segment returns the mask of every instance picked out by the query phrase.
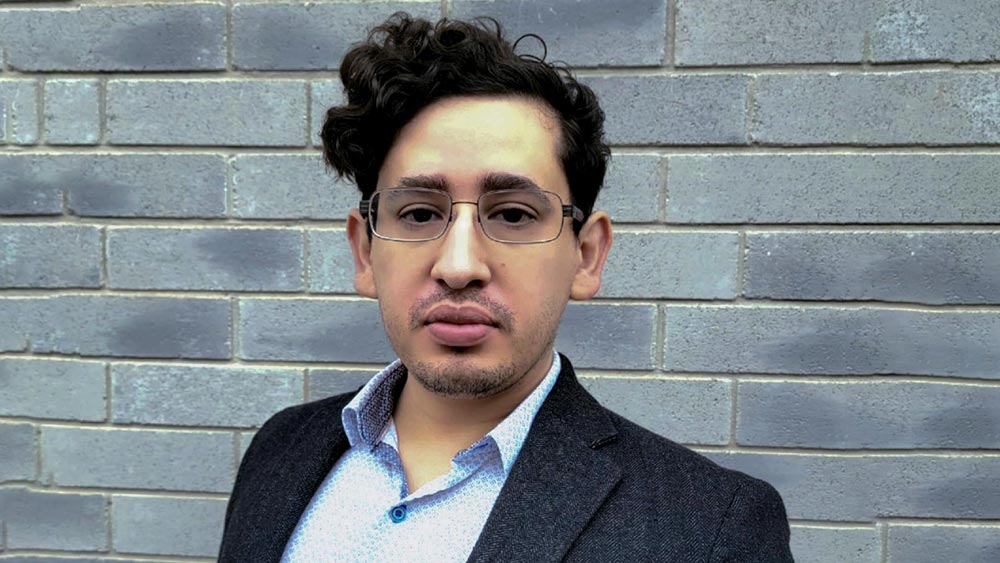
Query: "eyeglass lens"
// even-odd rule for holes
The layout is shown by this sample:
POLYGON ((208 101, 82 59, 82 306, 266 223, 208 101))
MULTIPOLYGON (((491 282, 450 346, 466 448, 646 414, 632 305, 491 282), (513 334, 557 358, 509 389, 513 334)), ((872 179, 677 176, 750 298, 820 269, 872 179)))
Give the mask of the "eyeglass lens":
MULTIPOLYGON (((556 194, 544 191, 515 189, 494 191, 483 194, 478 201, 479 222, 488 237, 501 242, 544 242, 560 236, 563 220, 561 198, 556 194)), ((376 192, 371 199, 371 215, 373 231, 381 237, 399 240, 414 241, 435 239, 442 235, 448 226, 452 210, 452 200, 449 194, 440 191, 417 188, 399 188, 376 192)))

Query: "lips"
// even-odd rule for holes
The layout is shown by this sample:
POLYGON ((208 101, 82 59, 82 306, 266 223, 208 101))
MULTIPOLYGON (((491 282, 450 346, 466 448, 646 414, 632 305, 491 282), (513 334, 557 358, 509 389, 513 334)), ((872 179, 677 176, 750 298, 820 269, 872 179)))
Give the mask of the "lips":
POLYGON ((467 347, 476 345, 482 342, 487 338, 497 329, 495 320, 486 312, 475 308, 458 308, 447 306, 443 306, 434 309, 428 315, 426 321, 428 329, 433 339, 445 346, 454 347, 467 347))

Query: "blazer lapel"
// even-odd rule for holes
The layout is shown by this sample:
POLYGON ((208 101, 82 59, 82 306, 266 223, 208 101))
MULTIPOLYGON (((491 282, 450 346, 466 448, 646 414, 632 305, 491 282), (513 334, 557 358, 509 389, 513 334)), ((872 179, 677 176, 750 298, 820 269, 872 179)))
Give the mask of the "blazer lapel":
POLYGON ((561 355, 562 368, 555 385, 537 414, 523 446, 477 542, 469 558, 470 562, 507 562, 529 560, 533 563, 559 562, 621 477, 621 471, 617 463, 598 450, 601 446, 615 440, 616 431, 603 408, 578 382, 569 360, 561 355))
POLYGON ((245 489, 255 496, 254 505, 268 509, 258 510, 250 516, 245 528, 245 553, 252 561, 279 563, 287 542, 316 491, 337 460, 347 449, 349 444, 340 417, 345 402, 329 405, 308 420, 288 443, 283 454, 270 456, 269 465, 254 473, 253 479, 246 484, 245 489))

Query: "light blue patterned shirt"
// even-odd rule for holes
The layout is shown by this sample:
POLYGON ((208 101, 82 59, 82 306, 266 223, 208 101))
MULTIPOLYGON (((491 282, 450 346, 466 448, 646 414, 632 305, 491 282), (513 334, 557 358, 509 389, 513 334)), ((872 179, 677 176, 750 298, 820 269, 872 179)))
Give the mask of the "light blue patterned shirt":
POLYGON ((467 560, 528 433, 531 423, 554 384, 561 367, 560 356, 553 350, 553 364, 543 380, 523 402, 481 440, 454 456, 450 472, 427 483, 411 494, 408 489, 398 450, 398 440, 392 417, 396 387, 405 374, 405 368, 398 359, 376 375, 342 411, 343 424, 350 445, 320 486, 300 520, 287 545, 282 559, 284 563, 363 562, 449 563, 467 560))

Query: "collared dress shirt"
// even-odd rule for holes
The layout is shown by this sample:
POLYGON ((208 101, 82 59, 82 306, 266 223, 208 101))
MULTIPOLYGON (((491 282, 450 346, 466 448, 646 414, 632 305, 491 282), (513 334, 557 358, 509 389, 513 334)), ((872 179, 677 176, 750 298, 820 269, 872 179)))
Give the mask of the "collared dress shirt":
POLYGON ((466 561, 473 548, 526 437, 532 421, 551 390, 561 369, 560 356, 554 351, 551 369, 530 395, 488 434, 452 459, 450 472, 427 483, 415 491, 409 492, 399 453, 397 433, 391 416, 400 385, 405 379, 406 369, 398 359, 376 375, 342 410, 343 425, 350 445, 320 486, 302 516, 285 549, 282 563, 369 562, 445 563, 466 561))

